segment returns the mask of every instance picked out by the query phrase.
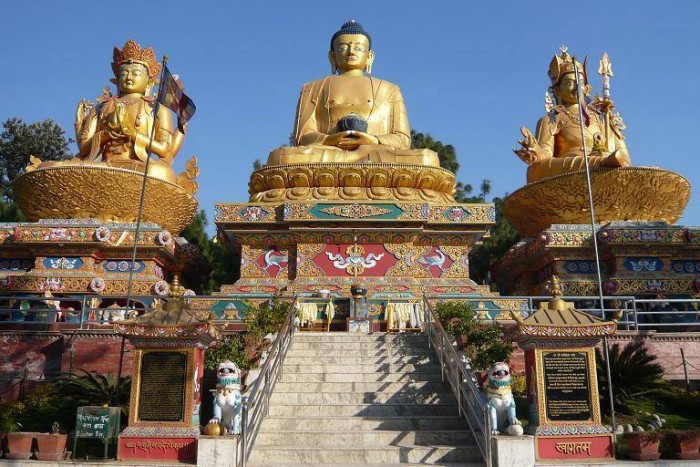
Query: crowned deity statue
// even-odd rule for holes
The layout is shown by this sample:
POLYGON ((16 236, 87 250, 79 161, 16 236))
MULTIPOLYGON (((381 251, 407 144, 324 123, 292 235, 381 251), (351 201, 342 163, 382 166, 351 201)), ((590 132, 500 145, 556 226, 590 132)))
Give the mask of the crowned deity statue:
POLYGON ((195 155, 185 163, 185 172, 175 175, 172 164, 184 141, 187 120, 194 110, 187 114, 178 111, 178 124, 174 126, 171 110, 175 106, 173 88, 181 85, 169 73, 165 74, 164 83, 158 83, 162 68, 152 48, 142 48, 136 41, 128 40, 122 49, 114 48, 112 66, 117 91, 115 96, 107 86, 95 104, 84 99, 79 102, 75 118, 75 130, 78 153, 72 159, 61 161, 44 161, 32 154, 24 173, 13 182, 16 200, 28 220, 51 219, 95 219, 108 222, 136 222, 140 216, 143 221, 154 222, 175 234, 180 232, 191 220, 196 212, 197 202, 194 196, 198 188, 197 178, 199 171, 195 155), (156 85, 162 86, 161 104, 150 94, 156 85))
POLYGON ((128 40, 122 49, 114 47, 112 67, 115 77, 112 81, 117 87, 117 96, 112 95, 107 87, 103 92, 103 97, 97 99, 97 104, 84 100, 79 103, 75 123, 76 139, 79 149, 77 156, 71 162, 91 164, 100 162, 113 167, 144 171, 149 152, 158 157, 149 162, 148 172, 152 177, 175 183, 177 179, 172 168, 172 163, 184 140, 184 130, 174 129, 170 112, 163 106, 158 107, 158 115, 154 116, 154 100, 150 94, 160 74, 162 66, 158 61, 152 47, 142 49, 134 40, 128 40))
POLYGON ((545 99, 545 106, 547 114, 538 121, 535 136, 526 128, 522 126, 521 131, 524 137, 519 143, 522 147, 513 151, 529 166, 527 172, 527 182, 531 183, 547 177, 584 170, 587 157, 589 168, 608 168, 625 167, 631 165, 629 154, 621 131, 625 128, 618 113, 612 111, 612 103, 608 95, 602 98, 590 99, 591 87, 588 83, 586 65, 578 62, 563 47, 561 54, 554 57, 550 64, 549 73, 551 84, 545 99), (579 98, 579 91, 577 83, 580 83, 583 97, 579 98))
POLYGON ((330 62, 332 75, 305 84, 302 89, 298 104, 294 128, 294 146, 278 148, 270 153, 267 164, 272 165, 307 163, 404 163, 439 167, 439 161, 436 153, 427 149, 417 150, 410 148, 411 143, 410 130, 404 101, 399 87, 393 83, 370 76, 375 56, 370 35, 357 21, 349 20, 331 38, 328 56, 330 62))

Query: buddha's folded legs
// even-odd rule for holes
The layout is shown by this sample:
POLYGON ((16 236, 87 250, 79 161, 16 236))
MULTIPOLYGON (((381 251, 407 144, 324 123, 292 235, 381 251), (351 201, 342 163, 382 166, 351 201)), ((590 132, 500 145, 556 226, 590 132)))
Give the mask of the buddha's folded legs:
POLYGON ((352 151, 346 151, 333 146, 317 145, 294 147, 283 147, 276 149, 269 154, 267 165, 297 164, 302 163, 356 163, 360 162, 381 163, 404 163, 439 167, 439 160, 436 153, 428 149, 414 150, 398 150, 389 146, 377 145, 362 145, 352 151))
MULTIPOLYGON (((583 156, 574 156, 551 158, 538 161, 529 166, 527 172, 527 182, 531 183, 544 178, 571 172, 585 170, 585 161, 583 156)), ((628 156, 617 151, 608 155, 592 155, 588 156, 588 163, 590 168, 606 167, 611 168, 629 166, 631 163, 628 156)))

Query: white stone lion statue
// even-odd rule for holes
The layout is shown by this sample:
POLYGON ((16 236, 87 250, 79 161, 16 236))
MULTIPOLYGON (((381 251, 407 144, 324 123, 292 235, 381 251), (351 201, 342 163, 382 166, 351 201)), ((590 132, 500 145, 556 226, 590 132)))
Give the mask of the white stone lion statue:
POLYGON ((217 366, 217 382, 216 389, 211 391, 214 397, 213 404, 213 410, 214 416, 209 422, 209 424, 216 424, 220 423, 225 431, 225 434, 234 435, 240 434, 241 430, 241 409, 242 405, 241 386, 241 373, 236 364, 226 359, 217 366))
POLYGON ((511 387, 511 375, 509 366, 503 362, 497 362, 489 369, 487 383, 485 386, 488 402, 488 408, 492 430, 492 434, 507 434, 513 436, 519 436, 523 434, 523 429, 519 421, 516 417, 516 406, 511 387))

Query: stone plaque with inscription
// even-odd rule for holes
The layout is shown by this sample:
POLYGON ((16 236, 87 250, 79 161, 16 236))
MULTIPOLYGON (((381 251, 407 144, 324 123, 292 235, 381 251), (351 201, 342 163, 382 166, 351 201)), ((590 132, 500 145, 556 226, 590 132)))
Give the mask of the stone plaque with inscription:
POLYGON ((542 354, 547 419, 551 421, 586 421, 592 419, 590 382, 588 354, 584 352, 577 352, 547 351, 542 354))
POLYGON ((178 352, 148 352, 143 354, 141 364, 138 406, 138 421, 180 422, 184 420, 185 410, 187 363, 187 354, 178 352))

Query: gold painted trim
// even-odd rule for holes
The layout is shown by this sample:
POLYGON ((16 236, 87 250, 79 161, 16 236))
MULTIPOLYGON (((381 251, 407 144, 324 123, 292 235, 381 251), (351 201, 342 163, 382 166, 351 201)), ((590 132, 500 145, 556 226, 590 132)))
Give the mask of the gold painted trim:
POLYGON ((175 349, 135 349, 134 352, 132 385, 130 401, 129 420, 129 426, 136 427, 147 427, 157 425, 175 427, 192 427, 191 419, 194 408, 194 383, 195 355, 196 349, 192 348, 177 348, 175 349), (142 359, 145 354, 155 352, 159 353, 166 352, 186 354, 185 402, 183 410, 183 419, 177 422, 141 421, 137 419, 140 392, 141 368, 142 359))
POLYGON ((539 426, 558 426, 575 424, 586 425, 601 425, 601 417, 598 393, 598 385, 596 371, 594 347, 588 348, 543 349, 534 349, 535 353, 536 371, 538 398, 538 417, 540 421, 539 426), (586 354, 587 360, 589 382, 588 386, 591 404, 591 418, 587 420, 578 420, 569 422, 553 421, 547 418, 546 404, 547 405, 545 382, 543 367, 543 355, 552 353, 582 353, 586 354))

